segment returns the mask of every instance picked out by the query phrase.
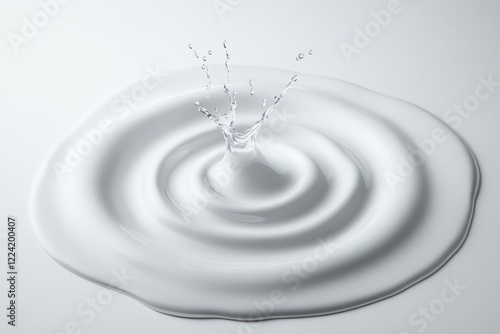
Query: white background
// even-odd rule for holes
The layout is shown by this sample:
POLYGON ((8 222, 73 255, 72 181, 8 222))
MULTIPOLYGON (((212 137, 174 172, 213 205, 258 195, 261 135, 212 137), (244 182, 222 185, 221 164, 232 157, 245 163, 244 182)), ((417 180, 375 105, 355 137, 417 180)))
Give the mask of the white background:
MULTIPOLYGON (((35 176, 46 154, 93 107, 119 88, 145 75, 147 66, 171 69, 198 64, 186 46, 191 43, 204 52, 210 48, 218 48, 225 37, 229 40, 233 63, 274 67, 344 79, 382 93, 410 101, 441 117, 445 110, 473 94, 480 76, 491 75, 500 82, 500 2, 493 0, 400 0, 403 8, 380 33, 348 63, 338 46, 343 42, 353 44, 354 30, 372 20, 369 12, 387 8, 387 0, 284 1, 232 0, 234 6, 220 18, 212 0, 155 1, 149 0, 69 1, 16 52, 9 40, 9 33, 21 34, 23 16, 30 20, 41 8, 37 1, 14 1, 0 0, 0 207, 1 233, 5 233, 7 215, 17 216, 20 224, 18 326, 11 329, 2 309, 0 331, 10 333, 60 333, 73 320, 83 333, 237 333, 240 323, 226 320, 193 320, 162 315, 127 297, 114 293, 113 300, 89 323, 76 313, 77 306, 103 289, 70 273, 54 262, 39 245, 30 224, 28 199, 35 176), (315 54, 298 63, 295 59, 296 54, 313 49, 315 54)), ((482 172, 483 182, 471 233, 462 250, 437 274, 405 292, 382 302, 341 314, 310 318, 268 321, 253 329, 253 333, 419 333, 408 321, 409 316, 440 296, 444 280, 457 279, 468 288, 428 326, 424 333, 497 333, 499 327, 500 268, 498 264, 500 225, 499 185, 500 93, 499 88, 490 99, 485 100, 457 130, 467 141, 477 156, 482 172)), ((6 281, 2 279, 0 285, 0 305, 6 305, 6 281)), ((6 263, 6 242, 2 234, 0 262, 6 263)))

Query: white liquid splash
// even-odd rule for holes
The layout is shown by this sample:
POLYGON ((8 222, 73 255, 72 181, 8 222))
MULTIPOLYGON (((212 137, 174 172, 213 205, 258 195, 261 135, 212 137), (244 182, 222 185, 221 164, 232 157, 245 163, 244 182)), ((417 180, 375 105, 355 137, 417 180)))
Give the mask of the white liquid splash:
POLYGON ((77 129, 56 147, 41 170, 33 191, 31 214, 38 237, 49 254, 71 271, 101 285, 108 285, 109 268, 125 268, 136 276, 134 283, 120 290, 158 311, 187 317, 245 319, 256 311, 255 304, 268 299, 272 291, 281 291, 286 298, 262 318, 280 318, 329 314, 363 306, 396 294, 427 277, 443 266, 463 244, 470 227, 480 178, 477 163, 468 146, 455 132, 429 113, 409 103, 382 95, 339 80, 301 74, 299 82, 292 73, 266 68, 229 66, 229 55, 225 42, 226 64, 210 66, 212 82, 210 101, 203 100, 207 88, 199 84, 200 67, 173 71, 165 80, 166 89, 151 92, 146 102, 125 120, 110 112, 107 101, 82 122, 77 129), (68 147, 77 147, 87 129, 94 129, 104 119, 110 119, 116 128, 61 182, 55 174, 51 163, 68 159, 68 147), (438 145, 434 143, 432 154, 411 170, 400 160, 421 149, 418 143, 424 143, 437 128, 448 138, 438 145), (406 173, 396 190, 388 186, 386 174, 399 171, 406 173), (198 101, 199 109, 217 124, 226 141, 225 145, 212 124, 193 111, 193 101, 198 101), (260 105, 255 103, 275 94, 283 90, 255 121, 260 105), (248 91, 248 78, 254 78, 255 95, 242 94, 236 103, 236 90, 248 91), (239 132, 234 123, 237 106, 238 122, 247 129, 239 132), (222 114, 214 110, 226 106, 229 100, 229 112, 222 114))

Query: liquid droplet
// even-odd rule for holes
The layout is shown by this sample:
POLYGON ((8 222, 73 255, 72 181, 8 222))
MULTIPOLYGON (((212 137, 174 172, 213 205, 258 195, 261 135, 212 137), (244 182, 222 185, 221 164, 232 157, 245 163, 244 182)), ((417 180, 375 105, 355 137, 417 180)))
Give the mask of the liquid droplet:
MULTIPOLYGON (((214 121, 219 129, 223 132, 225 137, 228 151, 234 152, 236 150, 246 150, 250 151, 254 149, 255 139, 263 122, 265 121, 281 101, 286 93, 290 90, 293 83, 297 80, 298 76, 294 75, 279 95, 274 96, 274 100, 270 106, 266 108, 261 117, 244 132, 239 132, 235 130, 234 123, 237 105, 236 91, 230 92, 228 86, 230 80, 231 72, 229 68, 229 63, 230 55, 227 49, 226 41, 224 41, 225 53, 226 58, 225 62, 226 74, 226 79, 223 86, 223 91, 229 98, 230 106, 230 110, 226 113, 218 117, 217 108, 213 115, 205 108, 201 107, 198 101, 195 103, 199 111, 206 115, 210 119, 214 121)), ((209 72, 208 65, 203 64, 202 68, 204 68, 206 73, 208 83, 206 86, 207 90, 211 88, 211 78, 209 72)), ((255 94, 252 78, 248 82, 250 86, 250 96, 255 94)), ((266 107, 266 98, 262 102, 262 108, 266 107)), ((203 56, 203 61, 207 60, 207 56, 203 56)), ((207 94, 207 99, 210 97, 207 94)))
POLYGON ((195 104, 197 106, 201 105, 200 104, 199 101, 196 101, 195 104))
POLYGON ((212 85, 211 81, 210 70, 209 72, 209 67, 207 64, 205 67, 206 73, 207 85, 207 89, 210 89, 212 85))
POLYGON ((302 60, 304 58, 304 54, 303 53, 299 53, 296 59, 298 60, 302 60))
POLYGON ((192 44, 188 44, 188 48, 193 51, 194 54, 196 58, 199 58, 199 56, 197 52, 193 47, 192 44))
POLYGON ((227 49, 227 40, 224 40, 223 45, 224 48, 227 49))
POLYGON ((313 50, 309 50, 309 55, 313 55, 313 50))
POLYGON ((213 54, 212 50, 208 50, 208 55, 212 55, 213 54))

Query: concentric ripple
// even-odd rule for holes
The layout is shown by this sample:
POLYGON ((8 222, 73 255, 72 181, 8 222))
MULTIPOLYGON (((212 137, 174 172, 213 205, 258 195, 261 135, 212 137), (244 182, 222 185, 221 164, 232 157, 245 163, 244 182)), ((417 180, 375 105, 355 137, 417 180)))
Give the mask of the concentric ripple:
MULTIPOLYGON (((260 130, 257 140, 257 151, 242 162, 226 158, 224 140, 213 124, 197 112, 193 101, 202 101, 209 108, 228 108, 227 96, 214 85, 209 100, 198 70, 191 68, 171 72, 164 80, 164 87, 151 92, 145 102, 126 117, 110 108, 116 97, 134 87, 135 83, 118 92, 89 116, 51 153, 37 180, 32 197, 32 218, 42 245, 54 259, 76 274, 129 295, 160 312, 190 317, 215 317, 236 319, 277 318, 328 314, 359 307, 391 296, 426 278, 445 264, 462 245, 470 228, 480 177, 476 160, 466 143, 450 128, 427 112, 409 103, 382 95, 342 81, 328 78, 302 75, 260 130), (124 287, 109 284, 112 269, 122 268, 136 278, 124 287), (107 131, 92 138, 92 129, 99 129, 104 119, 107 131)), ((246 83, 252 78, 254 95, 238 93, 237 125, 249 126, 262 112, 261 101, 279 93, 292 74, 281 70, 234 66, 230 88, 239 92, 247 89, 246 83)), ((223 67, 212 66, 213 82, 217 82, 217 73, 224 74, 223 67)))

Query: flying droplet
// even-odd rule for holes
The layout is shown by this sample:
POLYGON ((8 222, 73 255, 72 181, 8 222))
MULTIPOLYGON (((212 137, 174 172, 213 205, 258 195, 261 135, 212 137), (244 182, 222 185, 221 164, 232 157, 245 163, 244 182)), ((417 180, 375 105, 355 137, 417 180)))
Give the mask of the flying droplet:
POLYGON ((304 54, 303 53, 299 53, 296 59, 298 61, 303 59, 304 58, 304 54))
POLYGON ((203 59, 203 61, 207 61, 208 57, 207 59, 207 56, 204 56, 203 59))
POLYGON ((192 44, 188 44, 188 48, 190 49, 194 49, 193 48, 192 44))
POLYGON ((227 48, 227 40, 224 40, 223 43, 223 47, 226 48, 227 48))
POLYGON ((212 50, 208 50, 208 55, 212 55, 213 54, 212 50))
POLYGON ((265 99, 263 99, 262 105, 261 105, 263 109, 266 105, 267 100, 265 99))
POLYGON ((309 50, 309 55, 313 55, 313 50, 309 50))
POLYGON ((204 69, 206 68, 205 64, 202 64, 201 68, 204 69))
POLYGON ((251 88, 250 95, 254 95, 254 88, 252 83, 252 79, 250 79, 249 82, 249 84, 251 88))

